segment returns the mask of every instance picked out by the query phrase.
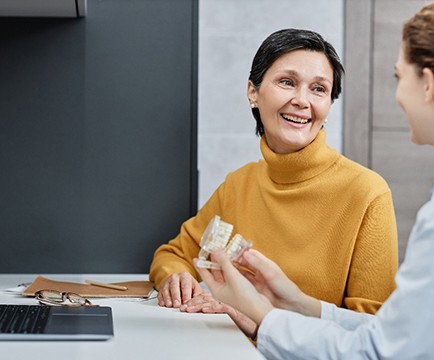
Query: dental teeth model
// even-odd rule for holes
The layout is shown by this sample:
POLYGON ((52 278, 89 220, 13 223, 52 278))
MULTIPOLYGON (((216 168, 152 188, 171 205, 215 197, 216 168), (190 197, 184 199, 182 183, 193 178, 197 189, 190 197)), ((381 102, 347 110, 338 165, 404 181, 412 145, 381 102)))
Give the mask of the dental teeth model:
POLYGON ((208 260, 209 256, 215 247, 223 248, 228 255, 231 261, 236 261, 241 257, 242 253, 251 247, 252 243, 246 240, 239 234, 234 235, 230 242, 229 240, 234 226, 221 220, 219 216, 216 215, 210 222, 202 236, 200 243, 201 249, 199 253, 199 258, 196 264, 199 268, 220 269, 219 265, 208 260))

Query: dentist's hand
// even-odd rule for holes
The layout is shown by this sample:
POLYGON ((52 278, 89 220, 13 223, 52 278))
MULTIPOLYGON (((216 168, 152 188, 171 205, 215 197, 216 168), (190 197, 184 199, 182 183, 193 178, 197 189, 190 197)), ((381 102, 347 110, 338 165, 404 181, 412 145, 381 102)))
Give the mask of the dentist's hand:
POLYGON ((318 300, 303 293, 283 272, 278 265, 256 250, 251 249, 243 254, 240 264, 251 271, 239 270, 255 287, 258 292, 266 297, 271 303, 275 307, 298 312, 305 315, 310 316, 320 317, 321 311, 321 305, 318 300))
MULTIPOLYGON (((226 253, 221 249, 214 249, 210 259, 221 266, 221 270, 210 270, 196 267, 199 273, 213 295, 217 300, 229 305, 241 312, 254 321, 258 326, 267 313, 273 309, 273 307, 266 297, 258 293, 254 286, 239 272, 230 261, 226 253)), ((197 259, 194 260, 196 265, 197 259)))

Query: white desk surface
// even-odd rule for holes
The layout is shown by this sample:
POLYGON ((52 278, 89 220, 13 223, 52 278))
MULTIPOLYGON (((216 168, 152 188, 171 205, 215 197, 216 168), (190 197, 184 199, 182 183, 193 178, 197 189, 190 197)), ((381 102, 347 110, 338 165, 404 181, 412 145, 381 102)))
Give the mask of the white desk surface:
MULTIPOLYGON (((113 339, 106 341, 8 341, 0 341, 0 358, 10 360, 42 359, 47 360, 91 360, 130 360, 141 359, 168 360, 172 359, 225 360, 231 359, 244 360, 265 359, 226 314, 193 314, 183 313, 176 309, 159 307, 155 298, 148 300, 92 299, 94 303, 112 307, 115 334, 113 339)), ((37 304, 36 300, 2 291, 14 287, 21 283, 33 281, 36 275, 30 274, 0 274, 0 303, 37 304)), ((116 282, 134 280, 147 280, 147 275, 112 275, 108 274, 88 275, 66 275, 40 274, 50 279, 77 282, 84 282, 85 278, 108 282, 116 282)))

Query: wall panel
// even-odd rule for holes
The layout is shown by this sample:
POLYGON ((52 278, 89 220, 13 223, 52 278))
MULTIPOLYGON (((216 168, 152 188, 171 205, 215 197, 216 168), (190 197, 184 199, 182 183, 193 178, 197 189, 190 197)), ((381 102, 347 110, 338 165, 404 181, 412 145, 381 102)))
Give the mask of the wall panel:
POLYGON ((196 211, 197 197, 196 160, 197 0, 108 0, 104 1, 88 0, 88 17, 79 19, 0 18, 0 68, 2 80, 0 84, 0 165, 2 172, 0 179, 0 237, 2 245, 0 272, 103 272, 128 273, 147 272, 155 249, 176 235, 182 222, 196 211))

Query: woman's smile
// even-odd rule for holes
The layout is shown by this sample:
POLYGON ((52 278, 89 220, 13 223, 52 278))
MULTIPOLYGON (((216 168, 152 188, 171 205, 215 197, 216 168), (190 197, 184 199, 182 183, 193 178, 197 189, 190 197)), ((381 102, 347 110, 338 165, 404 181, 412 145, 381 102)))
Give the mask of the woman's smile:
POLYGON ((281 114, 281 115, 284 120, 289 122, 292 123, 300 125, 304 125, 311 122, 313 120, 310 118, 305 118, 294 115, 285 114, 281 114))

